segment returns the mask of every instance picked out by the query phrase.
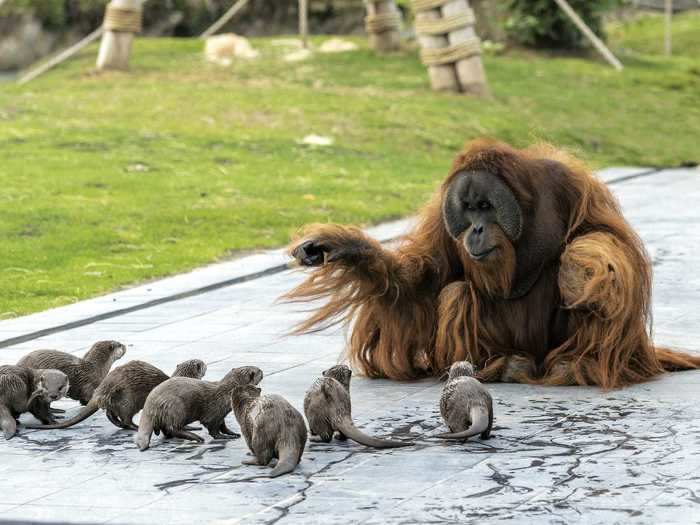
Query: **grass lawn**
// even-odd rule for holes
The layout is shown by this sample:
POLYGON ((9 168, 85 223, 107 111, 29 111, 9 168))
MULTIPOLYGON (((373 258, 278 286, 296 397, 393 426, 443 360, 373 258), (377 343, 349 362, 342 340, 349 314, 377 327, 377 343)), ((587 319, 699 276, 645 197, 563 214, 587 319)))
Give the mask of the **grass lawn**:
POLYGON ((312 221, 372 223, 409 214, 422 204, 447 171, 452 157, 466 139, 485 134, 521 145, 544 139, 574 149, 595 165, 672 165, 700 159, 700 56, 697 49, 698 17, 684 41, 696 51, 667 60, 646 44, 651 31, 661 36, 661 22, 638 22, 613 32, 614 44, 632 50, 621 57, 628 67, 620 74, 600 62, 578 58, 554 58, 517 51, 484 58, 493 98, 487 101, 430 92, 426 72, 413 49, 381 59, 365 48, 353 53, 317 55, 305 62, 289 63, 280 59, 284 50, 269 39, 253 41, 263 57, 224 68, 203 62, 201 41, 192 39, 139 39, 135 46, 131 73, 92 74, 95 49, 25 86, 0 84, 0 239, 3 249, 0 285, 0 318, 7 318, 97 295, 136 282, 176 273, 246 250, 284 245, 299 226, 312 221), (333 137, 331 147, 309 147, 298 142, 309 133, 333 137))

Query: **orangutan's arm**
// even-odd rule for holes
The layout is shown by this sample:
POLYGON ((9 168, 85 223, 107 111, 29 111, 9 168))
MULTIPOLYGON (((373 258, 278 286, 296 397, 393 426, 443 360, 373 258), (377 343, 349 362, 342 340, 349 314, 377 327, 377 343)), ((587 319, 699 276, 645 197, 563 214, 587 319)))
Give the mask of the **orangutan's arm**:
POLYGON ((304 282, 283 296, 286 300, 303 302, 327 298, 327 303, 297 329, 300 333, 318 325, 324 325, 349 318, 357 307, 370 301, 380 301, 389 307, 401 298, 403 302, 409 301, 417 294, 424 296, 427 283, 430 279, 430 257, 399 255, 386 249, 377 241, 368 237, 360 228, 328 224, 307 226, 302 238, 292 243, 288 252, 303 266, 317 267, 304 282))

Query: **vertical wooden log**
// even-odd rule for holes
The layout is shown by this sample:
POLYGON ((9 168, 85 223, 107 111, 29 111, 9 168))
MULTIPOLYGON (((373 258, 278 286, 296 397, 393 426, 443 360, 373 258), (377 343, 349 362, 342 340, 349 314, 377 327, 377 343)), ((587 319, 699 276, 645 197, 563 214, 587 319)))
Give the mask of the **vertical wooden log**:
MULTIPOLYGON (((488 91, 485 74, 480 53, 460 60, 455 63, 456 74, 460 85, 461 91, 472 94, 479 95, 487 95, 488 91)), ((474 24, 449 32, 447 38, 448 45, 456 45, 471 41, 478 38, 476 34, 474 24)), ((468 3, 463 0, 454 0, 440 7, 443 18, 451 16, 467 14, 471 12, 469 8, 468 3)))
POLYGON ((482 40, 490 40, 496 42, 503 42, 506 38, 505 30, 499 20, 501 13, 507 9, 507 4, 503 5, 502 0, 470 0, 470 6, 474 11, 476 19, 475 31, 482 40))
POLYGON ((665 32, 664 47, 666 56, 671 56, 672 52, 672 27, 673 5, 673 0, 665 0, 665 32))
POLYGON ((370 47, 376 51, 381 52, 388 52, 400 49, 400 34, 398 25, 384 28, 379 27, 379 30, 373 30, 374 27, 370 21, 385 17, 394 18, 399 19, 400 13, 394 0, 369 0, 366 2, 367 12, 367 30, 369 37, 370 47))
POLYGON ((299 16, 299 29, 300 37, 302 41, 303 48, 306 49, 308 48, 308 0, 299 0, 298 4, 299 16))
MULTIPOLYGON (((452 64, 428 65, 428 73, 432 89, 436 91, 459 91, 459 84, 455 69, 452 64)), ((418 38, 421 48, 428 49, 442 48, 448 45, 447 37, 436 35, 419 35, 418 38)), ((432 9, 430 10, 417 12, 415 16, 417 22, 424 20, 428 21, 440 19, 441 15, 440 9, 432 9)))
POLYGON ((127 69, 134 34, 140 30, 140 21, 142 0, 112 0, 106 9, 114 8, 114 13, 121 16, 114 16, 111 22, 106 16, 105 25, 105 30, 103 34, 96 64, 97 70, 110 69, 127 69), (134 13, 138 12, 138 24, 135 14, 129 16, 129 12, 134 13))

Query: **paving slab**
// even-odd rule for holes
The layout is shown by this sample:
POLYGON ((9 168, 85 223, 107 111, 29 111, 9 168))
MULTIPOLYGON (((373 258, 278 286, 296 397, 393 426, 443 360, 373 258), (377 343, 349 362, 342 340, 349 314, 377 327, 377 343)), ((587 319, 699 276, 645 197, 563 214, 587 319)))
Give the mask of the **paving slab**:
MULTIPOLYGON (((157 523, 367 523, 700 523, 700 372, 683 372, 617 391, 577 387, 561 388, 503 384, 489 385, 495 401, 495 424, 492 440, 445 444, 430 437, 443 429, 437 407, 441 384, 434 379, 406 382, 353 378, 353 410, 356 423, 371 433, 415 439, 416 447, 382 451, 369 449, 353 443, 309 444, 297 473, 274 480, 254 479, 260 469, 241 465, 247 451, 242 440, 216 441, 207 436, 203 445, 155 439, 151 449, 141 454, 134 446, 131 433, 114 428, 101 412, 69 430, 38 432, 21 428, 18 437, 0 444, 0 521, 19 522, 146 524, 157 523)), ((341 358, 347 333, 342 327, 310 336, 286 337, 287 330, 305 315, 296 307, 276 302, 277 297, 302 279, 301 273, 284 269, 284 252, 276 250, 221 264, 74 305, 0 323, 0 340, 6 341, 51 328, 46 335, 0 348, 0 364, 13 363, 32 348, 58 348, 80 354, 98 339, 117 339, 129 344, 126 359, 145 359, 169 372, 182 360, 198 357, 209 363, 208 379, 220 379, 232 366, 257 365, 265 371, 264 391, 280 393, 300 409, 305 391, 315 376, 341 358), (71 329, 60 329, 61 325, 79 322, 97 314, 110 314, 71 329)), ((654 321, 656 342, 700 352, 700 171, 692 169, 615 168, 600 173, 620 199, 628 218, 641 234, 654 260, 654 321)), ((399 237, 412 224, 410 219, 380 226, 371 233, 386 241, 399 237)), ((75 414, 76 402, 62 400, 56 405, 75 414)), ((228 426, 238 428, 231 415, 228 426)))

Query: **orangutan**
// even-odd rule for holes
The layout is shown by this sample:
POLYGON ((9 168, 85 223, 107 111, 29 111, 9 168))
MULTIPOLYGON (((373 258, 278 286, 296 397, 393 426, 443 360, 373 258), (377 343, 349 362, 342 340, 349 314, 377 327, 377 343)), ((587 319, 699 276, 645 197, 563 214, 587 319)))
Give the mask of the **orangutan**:
POLYGON ((536 146, 520 150, 496 141, 478 140, 468 144, 454 162, 449 175, 419 215, 417 224, 394 251, 386 248, 355 227, 326 224, 309 225, 289 250, 301 265, 316 267, 306 280, 283 297, 293 301, 326 300, 325 304, 295 330, 301 333, 339 322, 351 322, 348 356, 357 367, 371 377, 406 379, 442 374, 454 361, 470 360, 482 380, 562 385, 598 385, 609 389, 640 382, 666 370, 700 368, 700 357, 653 346, 650 335, 651 263, 640 239, 627 222, 609 189, 576 159, 550 146, 536 146))

